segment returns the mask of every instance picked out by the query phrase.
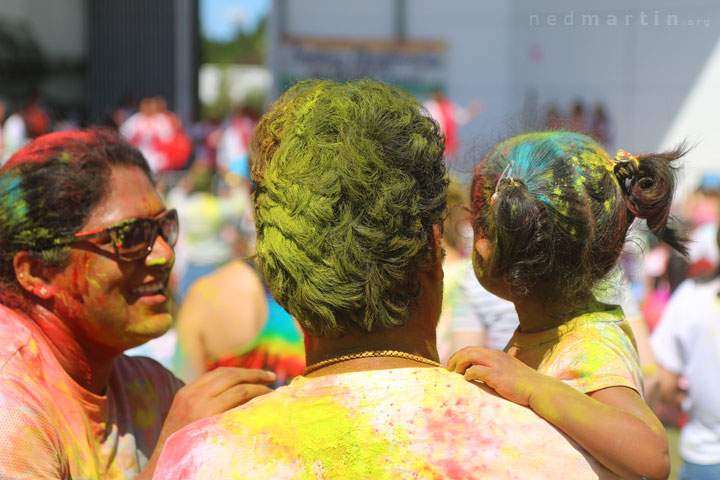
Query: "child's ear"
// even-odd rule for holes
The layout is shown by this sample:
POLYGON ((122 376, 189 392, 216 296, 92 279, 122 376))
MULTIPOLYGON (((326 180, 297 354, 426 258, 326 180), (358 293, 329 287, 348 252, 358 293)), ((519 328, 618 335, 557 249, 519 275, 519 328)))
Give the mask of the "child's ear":
POLYGON ((480 238, 475 241, 474 246, 476 252, 480 255, 484 262, 487 262, 490 257, 492 253, 492 246, 489 240, 485 238, 480 238))

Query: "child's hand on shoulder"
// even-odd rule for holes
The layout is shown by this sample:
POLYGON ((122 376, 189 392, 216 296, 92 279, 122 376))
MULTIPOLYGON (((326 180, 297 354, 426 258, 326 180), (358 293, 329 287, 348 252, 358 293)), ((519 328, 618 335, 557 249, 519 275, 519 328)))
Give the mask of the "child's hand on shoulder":
POLYGON ((447 369, 464 375, 465 379, 469 381, 481 381, 512 402, 526 406, 530 404, 532 392, 544 387, 544 383, 553 379, 537 372, 514 357, 502 351, 485 349, 481 347, 466 347, 452 355, 448 361, 447 369))

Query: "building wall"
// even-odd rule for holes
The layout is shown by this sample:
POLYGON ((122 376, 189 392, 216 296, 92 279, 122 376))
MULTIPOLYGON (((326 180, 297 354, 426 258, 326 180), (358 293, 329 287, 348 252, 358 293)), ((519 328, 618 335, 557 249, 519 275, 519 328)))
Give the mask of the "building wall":
POLYGON ((40 49, 44 59, 42 72, 33 72, 32 76, 5 81, 0 72, 0 98, 8 96, 18 106, 33 88, 38 87, 45 100, 54 107, 83 112, 81 118, 97 124, 129 92, 138 97, 149 95, 164 95, 168 100, 169 107, 177 112, 183 120, 190 121, 197 109, 197 78, 199 54, 198 0, 1 0, 0 5, 0 22, 21 25, 40 49))
MULTIPOLYGON (((681 3, 668 0, 627 2, 620 0, 593 2, 589 8, 576 1, 562 0, 536 5, 527 1, 515 0, 515 14, 512 22, 514 61, 512 65, 512 96, 520 98, 528 91, 536 91, 541 105, 552 100, 566 106, 576 97, 592 103, 603 102, 610 113, 614 136, 614 147, 639 152, 668 148, 685 138, 700 141, 697 149, 687 157, 685 171, 686 189, 697 182, 703 171, 720 169, 715 153, 708 151, 710 137, 698 136, 697 119, 710 120, 713 116, 696 108, 691 115, 696 122, 678 121, 698 82, 702 72, 712 60, 711 55, 719 39, 720 3, 703 0, 688 0, 681 3), (548 25, 548 15, 556 15, 555 25, 548 25)), ((704 93, 705 102, 709 102, 720 95, 709 90, 704 93)))
POLYGON ((174 19, 173 0, 127 0, 120 2, 113 0, 94 0, 88 4, 89 42, 88 83, 88 99, 91 119, 101 118, 107 109, 113 107, 123 94, 131 93, 138 97, 153 95, 162 95, 166 97, 170 108, 174 108, 173 104, 175 89, 173 78, 175 65, 174 48, 174 19))
POLYGON ((5 21, 21 22, 27 25, 33 37, 39 45, 44 54, 52 59, 71 60, 82 60, 86 53, 86 26, 84 14, 86 6, 86 0, 55 0, 49 1, 23 0, 1 0, 0 5, 0 18, 5 21))

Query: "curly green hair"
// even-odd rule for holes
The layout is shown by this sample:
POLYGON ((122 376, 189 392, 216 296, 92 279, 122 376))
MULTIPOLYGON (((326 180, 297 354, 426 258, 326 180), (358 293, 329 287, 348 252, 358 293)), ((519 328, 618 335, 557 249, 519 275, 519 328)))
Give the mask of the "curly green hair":
POLYGON ((304 81, 294 86, 277 101, 256 127, 252 141, 253 162, 252 178, 257 187, 253 195, 257 236, 257 261, 275 299, 297 319, 305 331, 317 337, 339 336, 348 333, 369 333, 404 324, 420 291, 416 276, 439 261, 432 248, 432 226, 443 222, 448 182, 443 161, 444 139, 437 125, 410 94, 381 82, 363 79, 344 83, 316 80, 304 81))

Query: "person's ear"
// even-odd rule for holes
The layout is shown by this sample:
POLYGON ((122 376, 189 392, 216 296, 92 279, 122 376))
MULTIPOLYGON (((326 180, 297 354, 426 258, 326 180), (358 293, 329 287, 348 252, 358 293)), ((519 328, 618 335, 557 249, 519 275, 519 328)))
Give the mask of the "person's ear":
POLYGON ((52 283, 53 275, 51 269, 48 269, 41 260, 34 257, 27 251, 21 251, 16 253, 13 260, 13 264, 16 278, 22 289, 34 296, 44 300, 49 300, 54 296, 55 292, 52 283))
POLYGON ((432 226, 432 241, 433 257, 435 260, 434 265, 431 271, 436 278, 436 280, 442 281, 444 277, 444 273, 442 267, 442 261, 444 257, 444 252, 442 246, 442 241, 443 227, 442 223, 438 223, 432 226))
POLYGON ((491 243, 488 239, 484 238, 478 238, 474 244, 474 248, 477 253, 483 260, 483 262, 487 262, 491 256, 493 248, 491 243))

